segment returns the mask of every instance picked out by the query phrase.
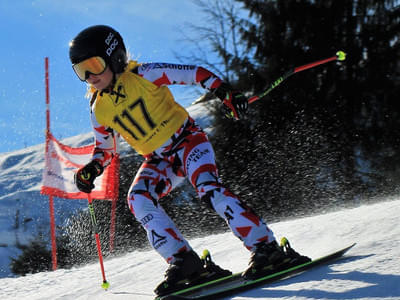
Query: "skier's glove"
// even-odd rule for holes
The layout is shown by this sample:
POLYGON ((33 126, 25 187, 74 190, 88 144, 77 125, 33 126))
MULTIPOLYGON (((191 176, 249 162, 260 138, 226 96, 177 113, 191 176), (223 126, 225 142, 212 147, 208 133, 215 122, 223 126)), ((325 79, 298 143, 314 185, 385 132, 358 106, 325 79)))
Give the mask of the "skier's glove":
POLYGON ((90 193, 95 186, 93 183, 96 178, 97 177, 101 175, 103 171, 103 168, 99 162, 95 160, 94 160, 89 163, 83 167, 78 170, 74 177, 77 188, 81 191, 86 193, 90 193))
POLYGON ((248 107, 248 100, 241 92, 232 90, 231 86, 225 83, 221 83, 219 87, 215 89, 214 94, 223 101, 223 105, 221 108, 222 113, 225 117, 230 118, 240 119, 244 117, 247 111, 248 107))

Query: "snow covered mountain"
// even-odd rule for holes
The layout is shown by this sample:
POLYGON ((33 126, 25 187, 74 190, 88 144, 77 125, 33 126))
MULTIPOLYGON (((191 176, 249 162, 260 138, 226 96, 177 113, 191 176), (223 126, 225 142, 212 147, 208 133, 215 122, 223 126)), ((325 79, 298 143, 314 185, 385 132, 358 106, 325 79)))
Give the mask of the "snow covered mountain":
MULTIPOLYGON (((312 299, 356 299, 360 300, 385 299, 400 299, 400 266, 398 262, 400 254, 400 228, 398 224, 400 205, 400 199, 306 218, 271 224, 270 226, 278 238, 284 235, 290 240, 293 247, 301 252, 315 258, 355 242, 358 244, 348 252, 343 260, 319 267, 306 273, 270 285, 262 286, 227 299, 293 299, 297 300, 312 299)), ((94 299, 120 300, 125 299, 136 300, 147 300, 154 299, 153 289, 162 279, 166 264, 154 251, 135 251, 121 257, 106 259, 104 263, 107 280, 111 287, 105 292, 101 287, 102 279, 99 262, 77 268, 39 273, 18 278, 0 278, 0 294, 3 300, 10 299, 50 300, 61 299, 65 300, 94 299)), ((246 267, 250 254, 231 233, 224 233, 190 241, 193 248, 199 252, 206 248, 211 252, 214 260, 223 267, 238 272, 246 267)))
MULTIPOLYGON (((48 233, 50 220, 49 211, 49 204, 48 197, 40 194, 42 175, 45 166, 44 157, 45 144, 41 144, 12 152, 6 153, 0 153, 0 277, 11 276, 9 268, 10 257, 16 257, 21 252, 17 247, 18 244, 27 244, 33 236, 39 232, 48 233)), ((79 200, 55 199, 55 216, 57 224, 62 224, 74 210, 87 207, 87 200, 79 200)), ((205 105, 197 104, 189 107, 188 109, 191 114, 196 120, 206 131, 210 131, 211 120, 209 114, 205 105)), ((91 132, 62 140, 61 142, 72 147, 77 147, 93 143, 93 136, 91 132)), ((121 142, 121 150, 124 151, 129 147, 126 143, 121 142)))

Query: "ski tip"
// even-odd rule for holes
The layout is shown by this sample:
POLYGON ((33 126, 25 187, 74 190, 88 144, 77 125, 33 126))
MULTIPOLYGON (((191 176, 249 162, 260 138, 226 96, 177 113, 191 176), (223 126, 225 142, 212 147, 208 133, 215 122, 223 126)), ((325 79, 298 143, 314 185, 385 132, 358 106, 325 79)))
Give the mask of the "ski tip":
POLYGON ((354 247, 357 243, 355 241, 354 243, 347 247, 347 251, 348 250, 354 247))
POLYGON ((337 252, 341 254, 342 255, 343 255, 356 245, 356 243, 354 243, 346 247, 341 250, 340 250, 337 252))
POLYGON ((344 249, 350 249, 356 245, 358 243, 355 242, 353 243, 344 249))

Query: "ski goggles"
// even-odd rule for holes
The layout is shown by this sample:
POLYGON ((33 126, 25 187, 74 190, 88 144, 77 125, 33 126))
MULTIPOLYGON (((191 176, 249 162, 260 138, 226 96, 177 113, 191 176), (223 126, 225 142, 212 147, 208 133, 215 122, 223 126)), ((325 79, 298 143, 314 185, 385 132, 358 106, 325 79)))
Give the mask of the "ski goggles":
POLYGON ((94 56, 94 57, 89 58, 78 63, 72 66, 76 74, 79 78, 81 81, 85 81, 89 78, 90 74, 98 75, 102 74, 105 70, 107 66, 106 63, 103 58, 102 58, 98 56, 94 56))

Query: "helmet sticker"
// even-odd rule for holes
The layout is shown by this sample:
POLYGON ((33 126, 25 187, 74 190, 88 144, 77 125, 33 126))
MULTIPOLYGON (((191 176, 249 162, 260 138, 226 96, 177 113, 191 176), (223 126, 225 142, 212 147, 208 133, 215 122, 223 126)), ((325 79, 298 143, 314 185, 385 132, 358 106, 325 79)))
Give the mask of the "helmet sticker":
POLYGON ((111 31, 105 40, 105 43, 109 46, 106 50, 106 54, 109 56, 111 56, 111 55, 117 46, 118 44, 118 40, 116 38, 111 42, 112 38, 113 40, 114 35, 111 31))

